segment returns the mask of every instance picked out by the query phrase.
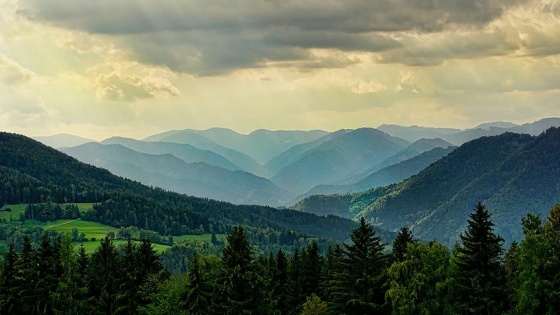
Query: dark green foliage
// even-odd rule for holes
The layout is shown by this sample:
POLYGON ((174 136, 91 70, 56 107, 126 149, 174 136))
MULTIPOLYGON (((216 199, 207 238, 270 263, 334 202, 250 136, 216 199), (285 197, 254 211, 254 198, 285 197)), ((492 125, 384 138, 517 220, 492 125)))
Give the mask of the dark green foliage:
POLYGON ((402 227, 398 232, 393 243, 392 255, 393 261, 400 262, 404 261, 407 250, 409 244, 414 242, 414 240, 410 230, 408 227, 402 227))
POLYGON ((91 210, 81 215, 84 220, 92 220, 120 228, 134 226, 141 229, 154 231, 162 235, 175 235, 229 232, 233 226, 241 224, 257 229, 270 230, 281 236, 273 240, 280 245, 286 245, 300 234, 314 235, 331 239, 344 240, 355 225, 352 221, 333 216, 323 217, 290 210, 279 210, 271 207, 251 206, 238 206, 227 203, 192 197, 144 186, 138 183, 115 176, 106 171, 79 162, 62 153, 23 136, 5 133, 0 133, 0 147, 2 151, 0 158, 0 203, 16 204, 20 203, 39 204, 29 207, 25 217, 46 220, 77 217, 76 208, 67 208, 56 205, 61 203, 90 202, 96 203, 91 210))
POLYGON ((491 217, 482 205, 478 204, 468 223, 468 227, 452 254, 440 243, 409 242, 402 261, 395 260, 389 266, 389 256, 383 252, 384 245, 364 219, 352 233, 350 243, 328 247, 325 256, 321 255, 318 244, 312 241, 289 257, 281 249, 276 255, 255 253, 243 227, 235 227, 229 235, 221 259, 213 255, 189 255, 190 267, 186 273, 169 279, 148 239, 137 245, 131 242, 116 248, 109 238, 104 238, 99 248, 89 257, 82 247, 75 251, 69 236, 63 239, 55 235, 43 234, 33 243, 29 237, 24 237, 19 250, 10 243, 0 268, 0 314, 179 314, 371 314, 557 314, 560 298, 560 206, 554 206, 545 223, 530 215, 523 223, 527 236, 518 244, 513 244, 502 262, 501 239, 493 233, 491 217))
POLYGON ((505 274, 502 263, 503 239, 492 231, 494 225, 490 219, 490 215, 483 204, 478 203, 470 216, 466 232, 460 235, 462 242, 458 250, 456 259, 457 269, 456 279, 458 283, 459 307, 460 313, 475 314, 502 314, 507 295, 505 291, 505 274))
POLYGON ((370 225, 366 222, 364 218, 361 218, 359 227, 352 231, 351 236, 352 245, 344 244, 341 273, 339 276, 342 286, 335 294, 339 296, 340 301, 345 301, 345 311, 352 314, 383 314, 387 312, 384 306, 385 302, 384 300, 385 294, 384 284, 386 280, 386 269, 388 266, 388 256, 383 253, 385 246, 370 225))
MULTIPOLYGON (((450 246, 457 241, 460 233, 465 227, 464 223, 468 218, 469 211, 464 211, 480 200, 492 210, 497 232, 508 242, 522 240, 523 234, 518 222, 529 212, 540 213, 543 218, 547 210, 560 201, 560 169, 557 164, 560 159, 560 128, 551 128, 540 135, 533 136, 510 133, 489 137, 483 137, 464 144, 416 175, 400 183, 366 192, 339 197, 350 203, 346 209, 355 219, 361 216, 378 220, 386 230, 393 230, 414 224, 414 232, 418 238, 429 241, 435 239, 450 246)), ((344 203, 337 200, 332 200, 336 204, 344 203)), ((323 207, 328 210, 329 205, 323 207)))
POLYGON ((187 274, 187 282, 184 301, 183 301, 187 314, 199 315, 210 314, 212 313, 212 288, 207 279, 204 279, 201 269, 199 257, 195 256, 192 261, 190 268, 187 274))

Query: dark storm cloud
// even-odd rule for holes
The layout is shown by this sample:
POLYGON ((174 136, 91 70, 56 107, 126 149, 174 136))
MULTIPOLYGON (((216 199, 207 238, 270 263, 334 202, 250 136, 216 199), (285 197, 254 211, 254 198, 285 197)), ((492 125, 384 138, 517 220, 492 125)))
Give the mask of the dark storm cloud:
POLYGON ((266 62, 305 61, 311 57, 307 49, 322 48, 355 51, 381 52, 400 47, 400 43, 391 36, 391 32, 407 32, 428 33, 459 28, 476 28, 484 25, 500 16, 507 8, 517 5, 521 0, 321 0, 300 1, 282 0, 198 0, 186 1, 168 0, 148 1, 126 0, 72 0, 23 0, 19 13, 28 18, 66 28, 75 29, 90 33, 113 36, 132 49, 137 58, 145 62, 166 66, 175 71, 192 73, 201 75, 218 74, 242 68, 263 66, 266 62))

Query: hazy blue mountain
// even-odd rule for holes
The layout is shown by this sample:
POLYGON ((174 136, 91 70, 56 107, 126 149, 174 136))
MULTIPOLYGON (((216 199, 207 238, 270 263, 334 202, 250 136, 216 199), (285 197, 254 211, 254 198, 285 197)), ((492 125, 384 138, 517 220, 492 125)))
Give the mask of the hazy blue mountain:
POLYGON ((389 166, 394 165, 412 158, 435 148, 447 148, 454 145, 448 142, 438 138, 434 139, 421 139, 416 141, 394 155, 362 173, 347 179, 334 183, 338 185, 348 185, 353 184, 369 176, 373 173, 389 166))
POLYGON ((541 120, 521 125, 517 125, 509 122, 496 122, 484 123, 472 128, 463 130, 443 128, 434 128, 413 126, 381 125, 378 129, 394 136, 402 138, 412 142, 422 138, 440 138, 455 145, 460 145, 469 141, 485 136, 494 136, 509 132, 534 135, 538 135, 551 127, 560 127, 560 118, 546 118, 541 120))
MULTIPOLYGON (((493 215, 492 219, 496 226, 496 231, 508 241, 519 240, 522 236, 520 221, 528 212, 539 213, 543 218, 553 205, 560 202, 560 129, 553 128, 538 136, 533 136, 510 133, 477 139, 466 143, 413 177, 397 184, 347 196, 332 196, 320 198, 322 205, 330 204, 331 211, 339 213, 346 209, 353 217, 365 216, 380 224, 386 229, 395 230, 403 226, 411 226, 415 235, 427 240, 436 239, 451 244, 458 239, 459 233, 464 229, 466 220, 474 205, 479 201, 484 203, 493 215)), ((318 201, 299 204, 300 209, 312 212, 319 212, 314 206, 318 201)))
POLYGON ((560 118, 553 117, 549 118, 542 119, 532 123, 523 124, 509 129, 508 131, 518 133, 534 135, 538 135, 548 129, 552 127, 560 127, 560 118))
POLYGON ((305 149, 275 175, 270 179, 279 186, 295 193, 308 190, 317 185, 333 182, 362 172, 381 162, 406 147, 409 143, 402 139, 390 136, 384 132, 371 128, 363 128, 354 130, 343 130, 319 139, 314 143, 307 144, 305 149))
POLYGON ((388 166, 376 171, 363 179, 353 184, 347 185, 318 185, 304 194, 297 197, 295 201, 301 200, 310 196, 315 195, 344 194, 353 193, 367 190, 400 182, 412 176, 417 174, 433 163, 444 157, 455 149, 455 147, 450 146, 446 148, 438 147, 415 156, 412 158, 393 165, 388 166))
POLYGON ((493 127, 498 128, 502 128, 507 129, 515 127, 520 125, 518 125, 510 122, 499 121, 495 122, 492 122, 482 123, 471 129, 488 129, 493 127))
POLYGON ((149 137, 145 140, 154 141, 165 141, 187 143, 200 147, 209 145, 203 141, 211 141, 212 144, 216 144, 246 154, 262 164, 288 149, 292 146, 313 141, 327 134, 325 131, 300 131, 296 130, 292 131, 273 131, 261 129, 254 131, 247 135, 241 134, 229 129, 221 128, 212 128, 205 130, 197 130, 187 129, 179 131, 172 131, 149 137))
POLYGON ((277 174, 285 167, 295 162, 302 157, 304 153, 311 150, 316 148, 325 142, 329 141, 351 130, 340 130, 335 132, 328 134, 314 141, 293 146, 287 150, 278 155, 272 159, 263 166, 263 174, 268 177, 271 177, 277 174))
POLYGON ((167 154, 171 154, 180 159, 188 163, 198 162, 202 162, 230 170, 241 170, 243 169, 222 156, 212 151, 200 149, 188 144, 184 144, 167 142, 150 142, 137 140, 129 138, 117 137, 112 137, 101 142, 101 144, 118 144, 138 152, 156 155, 167 154))
MULTIPOLYGON (((159 142, 169 142, 174 143, 189 144, 200 149, 212 151, 224 157, 246 171, 256 174, 260 172, 261 165, 256 160, 244 153, 219 144, 211 140, 197 131, 188 129, 184 130, 172 130, 145 138, 144 141, 159 142)), ((212 132, 220 132, 225 129, 214 128, 212 132)), ((227 133, 231 135, 236 132, 231 131, 227 133)))
POLYGON ((156 155, 141 153, 130 149, 118 144, 106 145, 94 143, 89 143, 77 147, 61 149, 63 152, 83 162, 107 169, 115 174, 139 181, 146 185, 157 186, 166 189, 199 197, 205 197, 240 204, 278 205, 282 203, 288 198, 288 194, 268 180, 246 172, 228 170, 201 162, 193 163, 187 163, 171 154, 156 155))
POLYGON ((461 129, 445 128, 439 128, 416 126, 417 125, 409 126, 403 126, 388 124, 383 124, 376 128, 382 131, 393 136, 401 138, 406 140, 410 142, 414 142, 423 138, 426 139, 443 138, 444 135, 452 134, 457 133, 462 131, 461 129))
POLYGON ((94 140, 85 138, 73 135, 67 134, 58 134, 50 136, 41 136, 33 137, 33 139, 53 148, 57 148, 77 146, 85 143, 92 142, 97 142, 94 140))
MULTIPOLYGON (((291 210, 280 210, 269 207, 249 205, 236 205, 204 198, 197 198, 159 189, 155 189, 127 179, 113 175, 109 171, 85 164, 57 150, 22 135, 0 132, 0 204, 26 204, 43 202, 48 199, 56 203, 79 202, 96 203, 95 207, 82 214, 86 219, 117 227, 135 226, 152 230, 164 235, 181 235, 187 233, 227 233, 233 226, 242 225, 254 230, 312 236, 342 241, 347 239, 350 232, 357 226, 355 222, 333 216, 323 217, 291 210)), ((390 241, 391 234, 378 230, 379 234, 387 236, 386 241, 390 241)), ((185 163, 168 154, 170 159, 185 163)))

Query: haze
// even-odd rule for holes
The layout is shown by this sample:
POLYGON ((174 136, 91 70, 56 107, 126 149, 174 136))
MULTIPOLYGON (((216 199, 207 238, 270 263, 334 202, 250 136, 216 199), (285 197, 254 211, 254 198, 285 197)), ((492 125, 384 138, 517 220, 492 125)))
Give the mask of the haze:
POLYGON ((435 126, 464 128, 490 121, 530 122, 545 117, 560 116, 560 6, 557 1, 544 0, 438 1, 396 0, 307 1, 253 0, 182 1, 170 0, 146 1, 124 0, 117 1, 3 0, 0 4, 0 129, 30 135, 69 133, 98 140, 114 135, 140 138, 158 132, 171 129, 223 127, 246 133, 256 129, 314 129, 331 130, 388 124, 435 126))

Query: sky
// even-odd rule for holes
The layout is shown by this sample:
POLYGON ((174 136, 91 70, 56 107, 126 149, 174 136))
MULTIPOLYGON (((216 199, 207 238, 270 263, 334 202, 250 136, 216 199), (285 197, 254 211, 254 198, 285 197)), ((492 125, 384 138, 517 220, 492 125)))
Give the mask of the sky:
POLYGON ((546 117, 560 117, 560 1, 553 0, 150 0, 0 0, 0 130, 35 136, 68 133, 98 140, 116 135, 140 138, 170 129, 225 127, 246 134, 256 129, 285 130, 332 130, 393 124, 464 128, 491 121, 530 122, 546 117))

